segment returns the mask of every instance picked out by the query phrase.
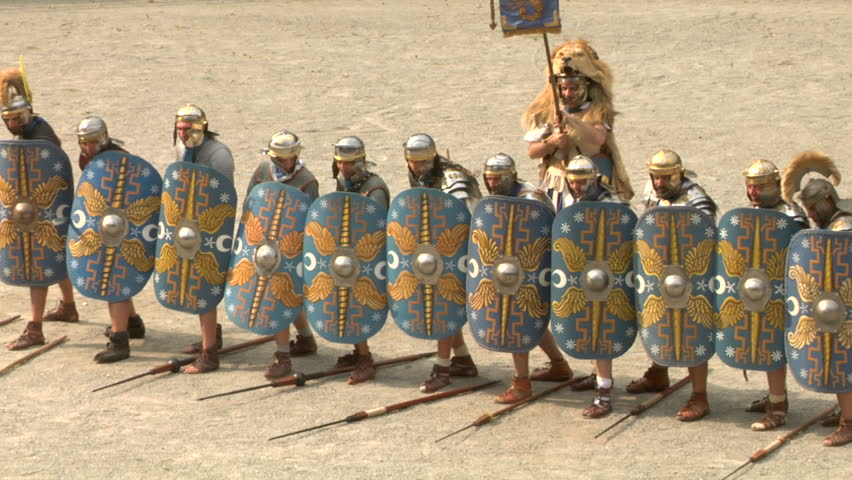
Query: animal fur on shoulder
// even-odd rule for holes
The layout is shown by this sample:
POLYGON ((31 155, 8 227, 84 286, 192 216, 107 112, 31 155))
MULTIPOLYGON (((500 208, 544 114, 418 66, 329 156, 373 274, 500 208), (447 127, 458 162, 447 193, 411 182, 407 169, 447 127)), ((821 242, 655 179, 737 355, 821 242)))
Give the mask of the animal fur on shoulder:
MULTIPOLYGON (((613 75, 608 65, 600 59, 596 51, 583 38, 565 42, 553 52, 551 61, 555 72, 563 65, 563 58, 568 58, 568 65, 589 78, 588 99, 591 105, 581 113, 576 114, 582 121, 592 124, 605 124, 613 126, 616 113, 613 104, 613 75)), ((529 130, 537 126, 556 123, 556 108, 550 83, 549 70, 545 67, 545 84, 542 90, 530 104, 522 116, 521 121, 525 130, 529 130)), ((613 177, 613 186, 623 199, 628 200, 635 196, 617 146, 614 134, 611 130, 600 151, 612 160, 614 168, 613 177)))
POLYGON ((801 190, 801 181, 806 174, 812 172, 816 172, 830 179, 835 186, 839 185, 841 178, 841 173, 830 157, 825 153, 820 151, 813 150, 803 152, 795 157, 784 171, 781 182, 782 191, 782 195, 785 201, 792 204, 794 194, 801 190))
POLYGON ((0 70, 0 103, 3 107, 7 107, 15 96, 24 96, 26 91, 25 89, 23 77, 19 68, 15 67, 0 70))

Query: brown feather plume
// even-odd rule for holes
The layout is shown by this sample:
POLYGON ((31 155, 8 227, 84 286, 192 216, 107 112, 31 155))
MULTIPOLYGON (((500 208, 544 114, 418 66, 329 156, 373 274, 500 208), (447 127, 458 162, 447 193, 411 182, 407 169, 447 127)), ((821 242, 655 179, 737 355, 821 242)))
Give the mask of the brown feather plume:
POLYGON ((835 186, 839 185, 841 178, 841 173, 830 157, 826 154, 820 151, 813 150, 802 152, 793 159, 788 167, 784 170, 781 181, 782 195, 785 201, 792 204, 794 194, 801 190, 801 182, 803 178, 807 173, 814 172, 818 173, 830 179, 835 186))

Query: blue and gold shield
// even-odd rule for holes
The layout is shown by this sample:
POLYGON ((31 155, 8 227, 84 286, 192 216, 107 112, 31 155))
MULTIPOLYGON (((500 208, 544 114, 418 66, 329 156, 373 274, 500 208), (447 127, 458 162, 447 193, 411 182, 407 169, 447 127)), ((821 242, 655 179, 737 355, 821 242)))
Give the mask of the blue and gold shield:
POLYGON ((819 230, 804 230, 793 236, 788 251, 785 286, 786 292, 786 353, 790 372, 800 385, 809 390, 826 393, 841 393, 852 392, 852 232, 842 232, 819 230))
POLYGON ((503 196, 487 196, 478 203, 473 214, 468 252, 468 268, 466 281, 468 318, 473 336, 479 345, 490 350, 515 353, 528 352, 539 343, 546 330, 549 318, 551 237, 553 214, 548 205, 535 201, 503 196))
POLYGON ((257 185, 251 190, 245 204, 242 219, 235 239, 225 295, 225 309, 230 320, 240 327, 262 335, 270 335, 288 327, 301 311, 303 303, 303 282, 299 274, 303 244, 305 221, 311 201, 307 195, 295 188, 276 182, 266 182, 257 185))
POLYGON ((333 192, 320 197, 311 204, 306 222, 303 256, 303 273, 306 316, 314 330, 330 342, 354 344, 366 340, 377 333, 384 326, 387 316, 388 304, 386 290, 386 233, 385 226, 387 210, 376 201, 358 194, 343 192, 333 192))
POLYGON ((726 213, 719 221, 715 262, 716 275, 712 288, 714 292, 717 327, 715 347, 718 356, 725 363, 737 369, 769 371, 785 366, 784 343, 785 298, 784 293, 785 265, 788 246, 793 235, 802 227, 787 215, 773 210, 753 208, 739 208, 726 213))
POLYGON ((56 145, 46 141, 22 140, 0 141, 0 170, 3 174, 0 178, 0 280, 10 285, 21 286, 49 286, 67 278, 65 259, 66 237, 73 194, 73 181, 70 163, 66 154, 56 145))
POLYGON ((561 22, 559 14, 559 0, 499 0, 499 6, 502 29, 505 37, 523 34, 552 33, 561 33, 561 22))
POLYGON ((212 168, 187 162, 176 162, 169 166, 164 175, 154 279, 155 293, 159 302, 167 308, 188 313, 203 313, 213 310, 223 298, 233 240, 234 220, 236 209, 236 194, 232 181, 212 168))
POLYGON ((390 309, 396 323, 405 333, 416 338, 438 340, 452 336, 459 331, 467 321, 465 311, 465 281, 470 215, 463 201, 437 189, 414 188, 402 192, 391 202, 387 223, 387 279, 390 309))
POLYGON ((636 224, 634 262, 637 315, 644 347, 651 358, 659 365, 689 367, 701 365, 713 356, 715 343, 715 316, 713 308, 712 282, 714 275, 713 255, 715 248, 716 228, 712 219, 694 207, 684 206, 653 207, 640 216, 636 224))
POLYGON ((106 151, 95 156, 84 171, 78 184, 71 211, 71 226, 68 233, 68 248, 66 253, 69 276, 76 289, 86 297, 112 302, 122 301, 134 296, 144 287, 153 272, 158 226, 162 180, 156 169, 140 157, 117 151, 106 151))
POLYGON ((633 284, 633 232, 636 225, 636 216, 626 204, 603 202, 579 202, 561 210, 554 221, 554 227, 551 262, 551 330, 558 345, 570 356, 583 359, 612 359, 621 356, 632 346, 637 334, 636 313, 633 284))

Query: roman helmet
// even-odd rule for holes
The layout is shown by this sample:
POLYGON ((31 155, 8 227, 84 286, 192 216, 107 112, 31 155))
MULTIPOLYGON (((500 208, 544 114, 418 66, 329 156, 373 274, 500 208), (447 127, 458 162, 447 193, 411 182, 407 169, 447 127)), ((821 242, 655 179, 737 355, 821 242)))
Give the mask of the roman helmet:
POLYGON ((267 148, 263 151, 277 167, 284 168, 283 164, 283 160, 298 159, 302 148, 302 143, 297 135, 287 130, 281 130, 272 136, 267 148))
POLYGON ((205 135, 208 131, 208 123, 205 112, 199 107, 193 104, 186 104, 177 111, 175 118, 175 127, 173 135, 173 143, 178 139, 177 130, 177 123, 190 123, 191 129, 187 140, 182 143, 188 148, 192 148, 198 146, 203 142, 205 135))
POLYGON ((366 163, 366 155, 365 146, 362 140, 355 136, 348 136, 340 139, 334 144, 334 151, 332 168, 334 177, 337 178, 339 171, 338 172, 337 162, 354 163, 356 171, 350 180, 355 183, 360 182, 367 172, 366 163))
POLYGON ((745 177, 747 186, 752 185, 761 185, 762 187, 757 199, 749 199, 756 202, 760 207, 770 207, 777 204, 781 199, 781 194, 780 183, 781 177, 779 169, 772 162, 762 159, 758 159, 749 165, 743 173, 745 177))
POLYGON ((20 68, 10 68, 0 71, 0 113, 10 132, 16 135, 20 135, 24 127, 32 122, 33 114, 31 102, 32 98, 26 82, 22 64, 20 68))
POLYGON ((483 180, 490 194, 497 195, 509 195, 512 193, 517 177, 515 162, 510 156, 504 153, 497 153, 486 160, 484 165, 483 176, 483 180), (500 182, 496 187, 492 189, 486 177, 500 176, 500 182))
POLYGON ((106 123, 99 117, 91 116, 83 119, 78 126, 76 133, 78 140, 78 144, 96 142, 98 146, 98 151, 101 151, 109 145, 110 139, 107 129, 106 123))
POLYGON ((649 159, 647 163, 647 168, 652 179, 656 176, 671 176, 670 182, 665 186, 659 190, 655 187, 659 196, 663 198, 670 198, 676 196, 680 191, 681 186, 685 170, 681 159, 678 154, 671 150, 663 149, 653 154, 649 159))
POLYGON ((577 200, 592 200, 598 189, 599 176, 599 172, 592 159, 582 155, 579 155, 572 158, 563 169, 566 177, 571 195, 577 200), (582 188, 577 191, 571 186, 579 181, 586 181, 582 184, 582 188))

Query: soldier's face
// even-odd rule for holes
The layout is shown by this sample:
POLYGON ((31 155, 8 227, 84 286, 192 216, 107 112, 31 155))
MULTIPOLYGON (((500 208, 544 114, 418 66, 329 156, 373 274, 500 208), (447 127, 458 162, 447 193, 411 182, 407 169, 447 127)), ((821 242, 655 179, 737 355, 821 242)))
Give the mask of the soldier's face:
POLYGON ((176 122, 176 128, 178 136, 184 144, 185 144, 189 137, 192 129, 192 124, 188 122, 181 122, 176 122))
POLYGON ((431 167, 431 162, 427 161, 414 161, 406 160, 407 164, 409 168, 416 177, 421 177, 427 173, 431 167))
POLYGON ((650 177, 655 191, 658 197, 665 198, 670 198, 676 195, 680 187, 680 174, 658 175, 651 174, 650 177))
POLYGON ((566 78, 560 79, 559 85, 560 89, 560 95, 564 105, 570 108, 575 108, 580 106, 586 101, 588 82, 584 77, 568 77, 566 78))
POLYGON ((99 153, 100 149, 100 145, 97 139, 93 139, 91 140, 79 140, 78 144, 79 144, 81 152, 88 158, 90 159, 99 153))
POLYGON ((297 161, 297 157, 284 158, 280 157, 273 157, 272 159, 276 166, 288 173, 291 173, 294 169, 295 165, 297 161))
POLYGON ((568 181, 569 189, 571 194, 574 199, 581 199, 584 195, 588 186, 590 179, 571 179, 568 181))
POLYGON ((337 161, 336 163, 340 173, 345 178, 349 179, 355 174, 356 170, 356 166, 355 162, 349 162, 337 161))
POLYGON ((8 114, 4 113, 3 118, 8 130, 14 135, 22 135, 24 128, 31 122, 31 115, 24 111, 17 112, 8 114))

